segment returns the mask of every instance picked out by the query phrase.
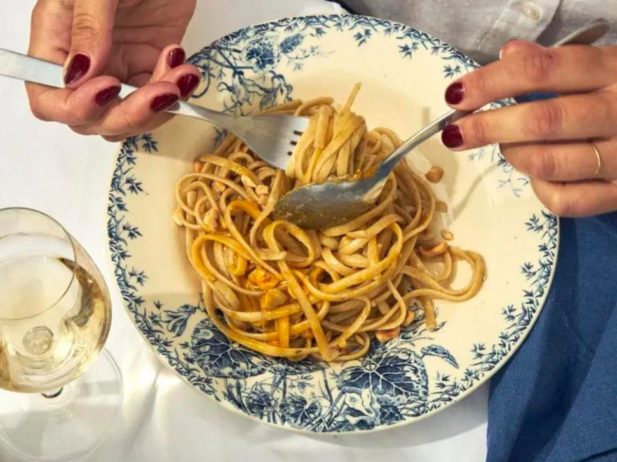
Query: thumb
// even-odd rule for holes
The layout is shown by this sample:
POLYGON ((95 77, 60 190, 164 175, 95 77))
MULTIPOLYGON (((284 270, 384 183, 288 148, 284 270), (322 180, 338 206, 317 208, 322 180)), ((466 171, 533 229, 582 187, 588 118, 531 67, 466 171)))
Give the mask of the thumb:
POLYGON ((542 47, 541 45, 535 42, 525 40, 515 39, 511 39, 504 43, 500 50, 499 54, 499 58, 502 59, 507 56, 520 52, 532 51, 542 47))
POLYGON ((74 0, 70 50, 65 65, 64 81, 67 87, 74 88, 90 78, 101 73, 105 67, 111 52, 114 21, 118 0, 74 0))

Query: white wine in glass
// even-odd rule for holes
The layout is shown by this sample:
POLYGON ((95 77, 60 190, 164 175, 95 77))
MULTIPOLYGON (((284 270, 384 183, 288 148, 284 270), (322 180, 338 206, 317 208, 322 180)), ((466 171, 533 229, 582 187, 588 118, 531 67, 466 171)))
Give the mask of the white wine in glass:
POLYGON ((84 250, 58 222, 43 213, 23 208, 0 209, 0 388, 9 391, 0 393, 0 433, 11 448, 22 456, 39 460, 63 460, 87 452, 97 445, 113 420, 122 401, 121 377, 115 362, 107 353, 99 357, 109 332, 111 320, 111 302, 104 280, 95 264, 84 250))

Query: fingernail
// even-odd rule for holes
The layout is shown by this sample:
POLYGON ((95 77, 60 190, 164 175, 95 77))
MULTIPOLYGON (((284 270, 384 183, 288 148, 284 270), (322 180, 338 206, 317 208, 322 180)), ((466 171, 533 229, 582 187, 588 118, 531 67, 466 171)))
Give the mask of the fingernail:
POLYGON ((150 107, 152 111, 157 112, 163 111, 178 101, 178 96, 174 94, 164 94, 156 97, 152 100, 150 107))
POLYGON ((78 80, 82 77, 88 72, 90 65, 90 58, 84 54, 78 53, 73 56, 65 74, 64 79, 65 84, 69 84, 74 82, 78 80))
POLYGON ((181 48, 177 47, 170 51, 168 57, 168 64, 170 68, 174 68, 179 66, 185 62, 186 56, 185 51, 181 48))
POLYGON ((191 95, 199 83, 200 80, 199 77, 193 74, 187 74, 180 77, 177 82, 177 85, 180 90, 182 98, 186 98, 191 95))
POLYGON ((445 146, 449 148, 455 148, 461 146, 464 142, 462 134, 460 128, 454 124, 450 124, 445 127, 442 132, 442 141, 445 146))
POLYGON ((454 105, 458 104, 463 100, 464 96, 464 88, 462 82, 455 82, 448 86, 445 93, 445 99, 448 104, 454 105))
POLYGON ((112 86, 98 92, 95 96, 95 102, 100 106, 106 106, 110 102, 116 97, 117 97, 120 91, 121 87, 119 86, 112 86))

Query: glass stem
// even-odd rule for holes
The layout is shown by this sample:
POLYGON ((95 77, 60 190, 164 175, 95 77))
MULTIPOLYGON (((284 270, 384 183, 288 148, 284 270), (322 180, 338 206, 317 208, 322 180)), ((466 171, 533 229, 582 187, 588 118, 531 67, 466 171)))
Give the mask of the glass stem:
POLYGON ((53 399, 58 397, 62 394, 63 390, 63 387, 62 387, 57 390, 53 392, 45 393, 41 393, 41 395, 45 398, 49 399, 53 399))

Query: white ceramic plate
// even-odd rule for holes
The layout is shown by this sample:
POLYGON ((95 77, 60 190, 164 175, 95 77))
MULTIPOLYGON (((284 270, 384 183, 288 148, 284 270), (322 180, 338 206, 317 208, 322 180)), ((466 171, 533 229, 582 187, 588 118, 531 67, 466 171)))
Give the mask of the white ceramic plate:
MULTIPOLYGON (((175 206, 174 183, 191 168, 192 158, 212 147, 218 134, 206 124, 178 117, 157 131, 127 140, 118 155, 109 195, 108 222, 110 257, 127 310, 143 336, 163 358, 186 381, 226 407, 281 427, 316 432, 351 432, 385 428, 424 418, 463 398, 494 374, 509 358, 532 328, 546 297, 556 263, 559 225, 532 194, 526 178, 513 171, 494 147, 456 154, 444 149, 436 138, 423 145, 415 164, 420 170, 433 163, 446 169, 441 193, 449 204, 448 227, 454 232, 456 245, 481 252, 486 260, 489 275, 479 295, 465 303, 438 302, 438 330, 430 332, 417 322, 397 339, 384 345, 375 344, 366 359, 330 366, 309 360, 297 364, 261 356, 226 340, 199 308, 198 283, 184 256, 182 235, 170 219, 175 206)), ((389 21, 356 16, 321 16, 282 20, 244 29, 221 39, 190 59, 204 71, 204 82, 193 102, 229 112, 245 112, 289 99, 329 95, 342 102, 357 81, 364 85, 353 110, 367 117, 369 126, 390 126, 404 138, 447 109, 442 99, 447 83, 476 65, 455 49, 422 32, 389 21)))

